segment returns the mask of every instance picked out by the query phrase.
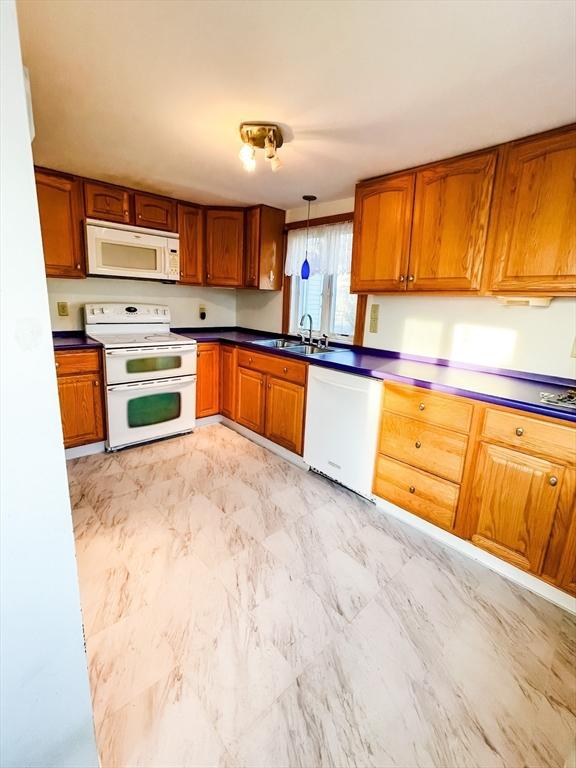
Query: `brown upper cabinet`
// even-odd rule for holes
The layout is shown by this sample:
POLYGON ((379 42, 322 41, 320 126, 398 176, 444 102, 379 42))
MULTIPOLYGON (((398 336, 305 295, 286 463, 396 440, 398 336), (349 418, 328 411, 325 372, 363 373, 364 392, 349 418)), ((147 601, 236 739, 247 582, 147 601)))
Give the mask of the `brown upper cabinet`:
POLYGON ((494 292, 544 293, 550 295, 576 291, 576 215, 576 127, 572 127, 551 134, 512 143, 503 149, 503 165, 498 188, 491 244, 492 264, 487 289, 494 292))
POLYGON ((415 174, 397 175, 359 185, 356 190, 353 248, 351 276, 351 292, 384 292, 405 290, 405 282, 408 266, 415 179, 415 174))
POLYGON ((85 278, 85 262, 83 250, 81 185, 79 180, 36 169, 35 176, 44 256, 47 276, 54 277, 85 278))
POLYGON ((576 172, 576 127, 571 126, 492 149, 431 164, 414 170, 360 183, 356 189, 351 291, 362 293, 387 293, 401 291, 449 293, 508 293, 560 295, 576 291, 576 189, 573 182, 576 172))
POLYGON ((178 204, 177 210, 178 224, 178 230, 180 237, 180 282, 193 285, 202 285, 204 281, 204 215, 202 209, 197 206, 178 204))
POLYGON ((241 287, 243 283, 244 235, 244 211, 237 209, 208 209, 206 213, 206 285, 230 287, 241 287))
POLYGON ((98 182, 84 181, 84 201, 86 217, 127 224, 132 222, 130 192, 123 188, 98 182))
POLYGON ((173 200, 144 193, 134 192, 134 198, 135 224, 139 226, 170 231, 175 231, 177 226, 176 221, 176 204, 173 200))
POLYGON ((246 210, 246 256, 244 282, 244 286, 264 290, 280 290, 282 286, 283 275, 284 235, 285 211, 267 206, 261 205, 246 210))
POLYGON ((418 172, 416 176, 416 186, 409 265, 406 283, 408 291, 479 291, 485 249, 496 161, 496 152, 492 151, 435 164, 418 172))

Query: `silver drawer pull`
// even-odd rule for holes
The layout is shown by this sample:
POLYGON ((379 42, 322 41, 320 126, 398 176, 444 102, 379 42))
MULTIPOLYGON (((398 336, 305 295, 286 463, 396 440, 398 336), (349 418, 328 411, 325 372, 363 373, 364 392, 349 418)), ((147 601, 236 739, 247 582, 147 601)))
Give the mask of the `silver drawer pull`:
POLYGON ((516 435, 519 437, 521 437, 524 433, 524 429, 521 427, 517 427, 515 431, 516 435))
POLYGON ((414 494, 416 489, 415 490, 415 486, 411 485, 409 488, 409 492, 412 494, 414 494))
POLYGON ((418 405, 420 411, 426 410, 425 409, 425 404, 422 402, 418 405))
POLYGON ((558 484, 558 478, 555 476, 551 476, 549 479, 549 484, 554 487, 555 486, 558 484))
POLYGON ((418 449, 421 447, 421 443, 420 441, 416 441, 415 444, 415 448, 418 449))

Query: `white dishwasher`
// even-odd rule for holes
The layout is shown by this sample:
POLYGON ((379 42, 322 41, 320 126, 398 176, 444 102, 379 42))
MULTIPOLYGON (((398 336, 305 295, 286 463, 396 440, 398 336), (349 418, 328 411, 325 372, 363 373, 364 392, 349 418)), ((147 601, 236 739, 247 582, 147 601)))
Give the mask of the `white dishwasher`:
POLYGON ((366 497, 371 497, 382 388, 382 382, 371 378, 345 373, 310 364, 308 378, 305 435, 303 458, 310 466, 340 483, 366 497))

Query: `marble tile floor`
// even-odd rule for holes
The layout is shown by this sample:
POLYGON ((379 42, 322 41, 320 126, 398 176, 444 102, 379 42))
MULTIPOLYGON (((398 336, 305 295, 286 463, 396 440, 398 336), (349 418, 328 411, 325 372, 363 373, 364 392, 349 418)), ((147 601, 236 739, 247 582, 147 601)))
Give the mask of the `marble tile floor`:
POLYGON ((563 766, 576 735, 576 620, 569 614, 387 516, 367 502, 320 477, 296 467, 222 425, 212 425, 187 436, 113 454, 101 454, 68 461, 81 596, 97 740, 103 768, 208 768, 212 766, 247 768, 388 768, 534 768, 563 766))

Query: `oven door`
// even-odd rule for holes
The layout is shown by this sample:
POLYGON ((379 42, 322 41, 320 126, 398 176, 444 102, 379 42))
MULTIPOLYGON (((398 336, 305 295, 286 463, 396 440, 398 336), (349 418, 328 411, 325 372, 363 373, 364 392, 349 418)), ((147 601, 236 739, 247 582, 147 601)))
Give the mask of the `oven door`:
POLYGON ((127 383, 132 382, 153 381, 175 377, 195 375, 197 363, 197 349, 196 344, 190 345, 176 345, 157 347, 127 348, 119 349, 107 349, 105 353, 106 375, 107 384, 127 383))
POLYGON ((108 448, 115 449, 136 443, 148 441, 191 430, 195 427, 196 375, 162 380, 107 386, 108 448))

